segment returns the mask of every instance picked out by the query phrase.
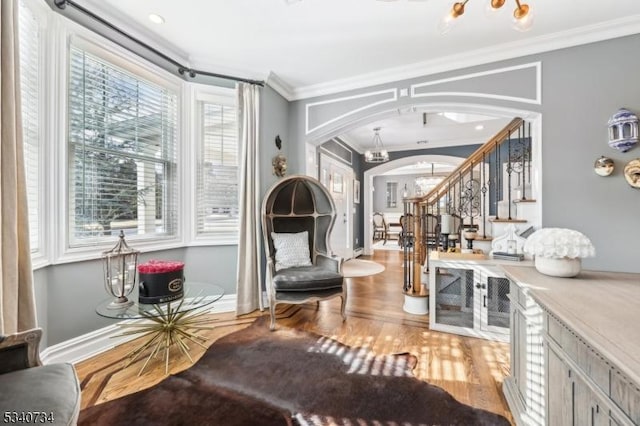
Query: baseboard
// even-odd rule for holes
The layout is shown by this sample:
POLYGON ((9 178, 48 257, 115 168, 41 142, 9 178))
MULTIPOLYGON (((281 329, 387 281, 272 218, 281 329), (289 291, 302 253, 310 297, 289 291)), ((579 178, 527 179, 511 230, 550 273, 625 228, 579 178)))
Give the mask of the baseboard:
MULTIPOLYGON (((76 363, 108 350, 127 341, 132 340, 138 336, 117 336, 122 333, 122 329, 114 324, 74 338, 46 348, 41 354, 41 358, 44 364, 48 364, 60 362, 76 363)), ((218 302, 216 302, 208 312, 214 313, 231 312, 235 311, 236 303, 236 294, 224 295, 218 302)), ((129 320, 122 323, 134 323, 144 320, 129 320)))
POLYGON ((365 250, 361 247, 354 249, 354 255, 353 253, 354 258, 356 258, 362 255, 363 255, 364 251, 365 250))

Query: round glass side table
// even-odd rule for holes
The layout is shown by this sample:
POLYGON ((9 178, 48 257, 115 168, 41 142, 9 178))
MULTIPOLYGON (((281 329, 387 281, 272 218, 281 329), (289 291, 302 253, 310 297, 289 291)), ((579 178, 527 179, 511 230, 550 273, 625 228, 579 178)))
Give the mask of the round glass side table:
POLYGON ((207 340, 193 332, 197 330, 210 329, 214 327, 206 325, 210 321, 202 317, 209 312, 205 309, 221 298, 224 294, 224 289, 218 285, 198 282, 184 281, 184 296, 180 299, 169 302, 156 304, 142 304, 138 302, 137 288, 131 295, 129 299, 135 301, 132 305, 120 308, 113 308, 111 304, 112 299, 105 300, 96 307, 97 314, 109 318, 123 320, 146 320, 144 321, 128 321, 116 324, 125 330, 119 336, 138 335, 144 338, 144 342, 127 354, 128 361, 125 367, 137 360, 141 354, 148 350, 149 354, 138 374, 142 373, 152 358, 164 352, 165 374, 169 372, 170 348, 174 345, 193 363, 190 353, 189 343, 196 344, 206 349, 203 343, 207 340))

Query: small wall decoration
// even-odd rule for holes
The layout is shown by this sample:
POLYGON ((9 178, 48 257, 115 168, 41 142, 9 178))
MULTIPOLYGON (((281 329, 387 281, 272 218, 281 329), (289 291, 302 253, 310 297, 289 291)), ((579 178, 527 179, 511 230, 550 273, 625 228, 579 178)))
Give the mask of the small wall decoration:
POLYGON ((287 167, 287 161, 286 157, 280 154, 279 154, 272 159, 273 172, 276 176, 280 177, 284 177, 286 173, 287 167))
POLYGON ((624 174, 625 178, 629 184, 632 188, 640 189, 640 158, 629 161, 624 169, 624 174))
POLYGON ((609 135, 609 139, 608 143, 610 147, 620 150, 622 152, 626 152, 635 146, 639 142, 638 131, 638 127, 639 119, 634 113, 624 108, 620 108, 608 121, 609 135))
POLYGON ((360 202, 360 181, 356 180, 354 180, 354 186, 353 193, 354 203, 359 204, 360 202))
POLYGON ((614 170, 614 161, 610 158, 602 156, 594 162, 594 172, 600 176, 607 176, 611 175, 614 170))
MULTIPOLYGON (((285 156, 281 154, 277 154, 272 160, 273 174, 279 177, 284 177, 286 173, 287 167, 287 160, 285 156)), ((280 150, 282 146, 282 140, 278 134, 275 139, 275 144, 278 150, 280 150)))

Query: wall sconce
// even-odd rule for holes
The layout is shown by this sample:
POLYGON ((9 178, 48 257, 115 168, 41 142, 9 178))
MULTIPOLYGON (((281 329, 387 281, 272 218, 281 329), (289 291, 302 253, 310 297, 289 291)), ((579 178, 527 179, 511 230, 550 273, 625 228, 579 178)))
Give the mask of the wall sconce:
MULTIPOLYGON (((286 173, 287 167, 287 160, 285 156, 281 154, 279 154, 272 158, 273 174, 279 177, 284 177, 286 173)), ((279 152, 282 147, 282 140, 278 134, 275 138, 275 144, 279 152)))
POLYGON ((130 307, 134 302, 129 300, 127 297, 132 291, 136 283, 137 262, 139 253, 140 252, 129 247, 126 242, 124 233, 121 229, 118 242, 112 249, 102 253, 104 269, 104 282, 106 291, 115 298, 107 307, 110 309, 118 309, 130 307))

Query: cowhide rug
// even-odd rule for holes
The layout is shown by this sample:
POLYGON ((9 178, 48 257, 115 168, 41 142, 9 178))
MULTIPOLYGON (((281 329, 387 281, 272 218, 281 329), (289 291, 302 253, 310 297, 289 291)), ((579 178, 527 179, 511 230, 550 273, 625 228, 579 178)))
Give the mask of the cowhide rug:
POLYGON ((170 376, 151 388, 111 401, 84 409, 80 414, 79 424, 84 425, 290 425, 398 425, 407 426, 430 425, 510 425, 504 417, 460 403, 444 390, 414 378, 411 371, 416 364, 416 358, 408 354, 377 356, 367 349, 346 346, 332 339, 307 332, 281 327, 270 333, 264 316, 247 328, 221 338, 214 343, 194 366, 176 375, 170 376))

